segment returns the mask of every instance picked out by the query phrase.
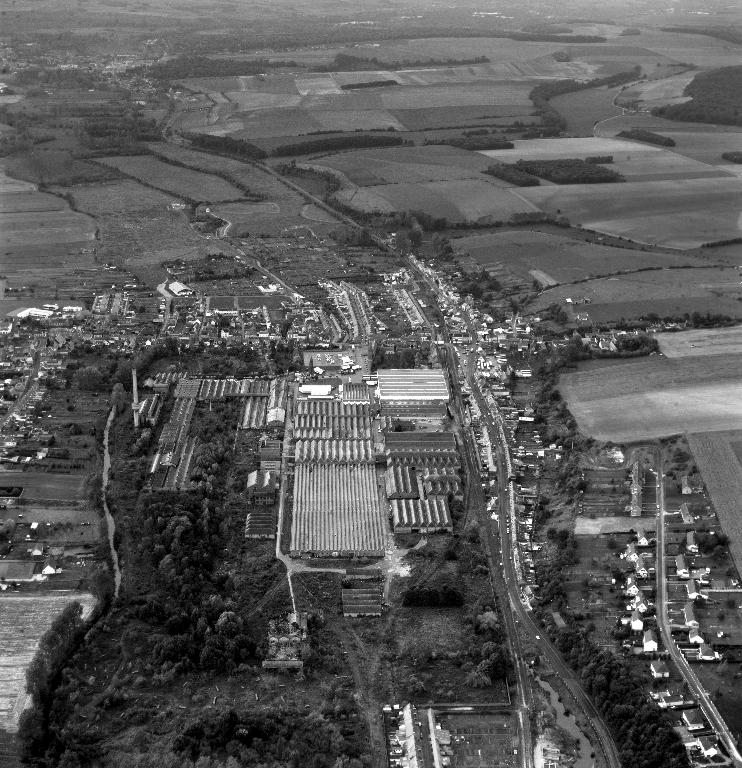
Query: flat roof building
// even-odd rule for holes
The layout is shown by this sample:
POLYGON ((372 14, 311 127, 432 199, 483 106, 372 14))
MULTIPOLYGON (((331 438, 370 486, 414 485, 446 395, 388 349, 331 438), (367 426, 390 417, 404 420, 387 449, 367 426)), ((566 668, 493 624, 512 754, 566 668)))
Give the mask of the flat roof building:
POLYGON ((378 385, 377 391, 379 399, 383 402, 390 402, 419 401, 448 403, 450 394, 446 378, 442 369, 381 369, 377 371, 378 385))

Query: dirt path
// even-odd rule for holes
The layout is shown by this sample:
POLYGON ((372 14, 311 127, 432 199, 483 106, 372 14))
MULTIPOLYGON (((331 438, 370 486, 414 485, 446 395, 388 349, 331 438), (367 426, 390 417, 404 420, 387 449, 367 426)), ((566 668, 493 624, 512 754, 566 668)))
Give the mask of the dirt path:
POLYGON ((385 702, 380 702, 374 690, 372 663, 373 654, 366 648, 365 644, 352 627, 343 622, 340 629, 340 635, 354 680, 354 684, 359 697, 358 702, 360 707, 364 713, 369 727, 371 756, 373 768, 386 768, 387 764, 386 755, 386 741, 383 725, 382 708, 385 702))

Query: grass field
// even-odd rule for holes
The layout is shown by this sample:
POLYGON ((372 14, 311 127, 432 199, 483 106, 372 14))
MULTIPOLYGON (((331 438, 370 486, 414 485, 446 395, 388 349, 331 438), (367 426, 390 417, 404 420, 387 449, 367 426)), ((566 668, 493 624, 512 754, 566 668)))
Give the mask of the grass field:
POLYGON ((656 107, 686 102, 692 97, 683 96, 683 91, 695 76, 696 71, 691 71, 658 80, 651 80, 636 84, 622 91, 620 96, 615 102, 620 106, 625 106, 631 102, 638 102, 641 110, 650 110, 656 107))
MULTIPOLYGON (((629 272, 652 266, 668 267, 693 264, 693 260, 685 256, 611 247, 587 242, 565 236, 526 230, 513 230, 465 237, 451 240, 457 253, 468 254, 473 260, 487 268, 503 267, 527 281, 534 270, 539 270, 557 283, 568 283, 593 277, 625 271, 629 272)), ((581 291, 581 285, 574 290, 581 291)))
POLYGON ((617 115, 622 114, 622 110, 612 103, 620 88, 593 88, 566 94, 552 98, 549 103, 566 119, 567 129, 572 135, 588 137, 593 136, 593 130, 595 122, 617 115))
POLYGON ((611 364, 582 364, 577 372, 561 375, 559 387, 582 432, 600 440, 626 443, 689 432, 712 432, 742 428, 742 384, 738 378, 742 358, 736 355, 721 355, 715 358, 713 368, 702 358, 669 359, 658 357, 645 358, 637 362, 615 361, 611 364))
POLYGON ((210 203, 214 202, 238 200, 244 196, 241 191, 220 177, 167 163, 146 154, 136 156, 118 156, 107 158, 101 158, 97 161, 115 168, 124 174, 160 190, 191 200, 210 203))
POLYGON ((742 354, 742 326, 736 326, 725 328, 699 329, 674 333, 663 333, 656 336, 663 354, 670 358, 678 358, 727 354, 742 354))
POLYGON ((0 473, 0 483, 3 487, 17 485, 23 487, 23 498, 31 500, 44 499, 82 499, 84 492, 85 476, 78 474, 60 474, 40 472, 27 472, 5 471, 0 473))
MULTIPOLYGON (((729 547, 737 569, 742 569, 742 525, 739 513, 739 501, 742 496, 742 467, 733 447, 735 443, 742 441, 742 431, 722 431, 713 433, 691 434, 688 438, 689 445, 712 499, 716 513, 724 531, 730 538, 729 547)), ((740 426, 729 423, 729 427, 740 426)))
POLYGON ((653 270, 594 279, 574 285, 564 285, 548 289, 540 294, 534 305, 537 310, 555 303, 564 306, 566 298, 571 298, 575 303, 575 310, 587 314, 595 321, 636 317, 654 312, 662 316, 681 316, 686 313, 714 311, 742 317, 742 287, 737 269, 732 267, 697 267, 653 270))

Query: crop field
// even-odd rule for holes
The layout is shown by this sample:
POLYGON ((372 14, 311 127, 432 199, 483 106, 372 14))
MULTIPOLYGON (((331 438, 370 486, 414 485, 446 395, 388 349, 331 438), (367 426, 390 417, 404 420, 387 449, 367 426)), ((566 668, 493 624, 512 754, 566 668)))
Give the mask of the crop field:
POLYGON ((453 222, 468 221, 482 223, 489 221, 506 221, 515 213, 536 210, 535 206, 522 200, 510 190, 491 184, 487 179, 466 179, 460 180, 419 183, 404 183, 342 189, 335 196, 346 205, 362 211, 394 212, 412 209, 426 212, 433 216, 444 217, 453 222))
MULTIPOLYGON (((486 268, 505 268, 522 279, 529 280, 534 269, 550 277, 555 283, 568 283, 602 275, 639 270, 649 267, 672 267, 693 264, 693 260, 681 255, 657 253, 599 245, 560 235, 528 230, 511 230, 453 239, 452 244, 457 254, 465 254, 486 268)), ((583 286, 578 286, 575 290, 580 291, 583 286)))
POLYGON ((232 201, 243 197, 243 193, 235 187, 219 177, 166 163, 147 155, 117 157, 101 158, 97 161, 115 168, 124 174, 163 191, 191 200, 207 202, 232 201))
POLYGON ((627 181, 654 181, 725 177, 730 175, 726 171, 665 149, 632 141, 597 137, 516 141, 512 150, 489 150, 479 153, 501 162, 510 163, 520 160, 551 160, 567 158, 583 158, 599 155, 610 155, 614 160, 608 167, 623 175, 627 181))
POLYGON ((557 96, 549 100, 553 107, 563 116, 567 123, 567 129, 572 135, 588 137, 593 136, 593 130, 595 122, 617 115, 622 114, 622 110, 613 104, 613 100, 620 88, 593 88, 557 96))
POLYGON ((742 287, 736 267, 703 267, 679 268, 653 270, 594 279, 574 285, 567 285, 551 288, 540 294, 534 305, 537 309, 556 303, 564 306, 566 298, 573 299, 575 312, 586 313, 593 321, 638 317, 653 312, 662 316, 676 316, 694 312, 720 312, 735 317, 742 316, 742 287))
POLYGON ((742 355, 742 326, 706 329, 697 329, 673 333, 661 333, 656 336, 663 354, 669 358, 678 358, 727 354, 737 354, 742 355))
MULTIPOLYGON (((304 226, 310 221, 313 231, 323 234, 337 228, 337 221, 324 211, 321 216, 306 207, 306 200, 297 192, 286 185, 277 177, 251 164, 177 146, 164 145, 152 145, 153 150, 163 157, 199 170, 224 174, 257 200, 262 200, 263 205, 258 207, 248 202, 238 204, 237 208, 230 204, 227 209, 232 213, 242 211, 237 218, 248 219, 248 231, 275 235, 293 227, 304 226)), ((221 211, 223 206, 217 206, 221 211)))
POLYGON ((704 358, 671 359, 659 357, 645 358, 637 362, 615 361, 610 364, 580 364, 578 371, 561 375, 559 387, 582 432, 600 440, 626 443, 683 433, 714 432, 742 428, 742 384, 739 379, 741 359, 738 355, 719 355, 711 367, 704 358))
POLYGON ((81 602, 86 615, 94 606, 94 597, 86 593, 56 592, 49 594, 19 595, 0 595, 0 728, 14 733, 17 729, 19 718, 27 703, 25 688, 25 672, 35 653, 40 638, 49 627, 56 616, 66 605, 74 600, 81 602))
POLYGON ((741 232, 739 217, 739 197, 742 192, 742 179, 730 178, 702 178, 608 184, 557 186, 544 186, 519 189, 519 195, 543 210, 555 214, 566 215, 572 223, 603 233, 644 243, 684 249, 696 248, 705 243, 739 237, 741 232))
POLYGON ((478 154, 443 145, 431 145, 418 147, 397 147, 344 152, 313 160, 311 165, 328 167, 343 173, 351 183, 361 187, 401 183, 443 181, 465 179, 482 179, 481 173, 491 164, 478 154))
POLYGON ((718 518, 724 531, 729 537, 729 548, 738 570, 742 568, 742 522, 739 512, 740 497, 742 499, 742 465, 739 460, 738 447, 742 439, 742 432, 734 430, 717 432, 693 434, 688 436, 688 443, 711 497, 718 518))

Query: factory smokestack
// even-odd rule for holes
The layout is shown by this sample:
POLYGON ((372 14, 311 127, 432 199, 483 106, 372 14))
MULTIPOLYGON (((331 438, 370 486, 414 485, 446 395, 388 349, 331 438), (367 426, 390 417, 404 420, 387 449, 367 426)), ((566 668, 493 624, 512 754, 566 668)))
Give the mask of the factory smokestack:
POLYGON ((140 424, 139 402, 138 395, 138 390, 137 373, 136 369, 132 369, 132 392, 133 396, 132 409, 135 428, 139 428, 140 424))

